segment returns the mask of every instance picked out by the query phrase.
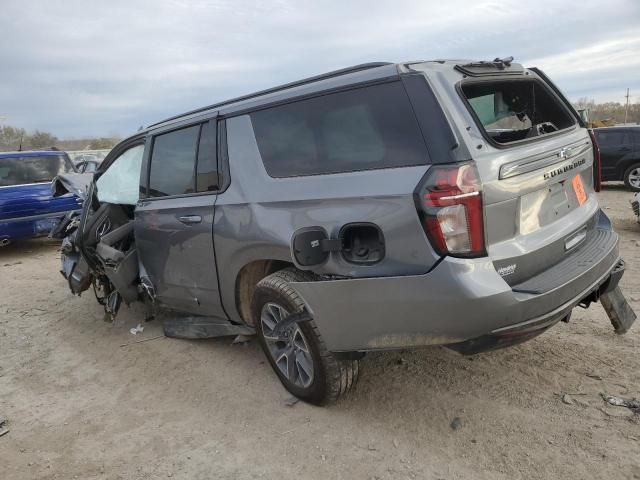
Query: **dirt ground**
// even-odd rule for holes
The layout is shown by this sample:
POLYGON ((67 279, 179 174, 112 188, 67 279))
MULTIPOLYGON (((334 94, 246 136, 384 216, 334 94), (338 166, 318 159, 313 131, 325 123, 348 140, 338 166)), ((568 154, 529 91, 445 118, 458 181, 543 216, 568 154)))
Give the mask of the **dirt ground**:
MULTIPOLYGON (((72 296, 59 272, 58 244, 37 240, 0 249, 0 416, 8 420, 9 433, 0 437, 0 479, 138 479, 151 478, 204 479, 287 478, 306 479, 609 479, 640 478, 640 416, 623 407, 608 406, 601 397, 601 393, 640 398, 640 322, 628 335, 616 336, 600 304, 586 310, 576 309, 570 324, 559 324, 545 334, 521 346, 465 358, 443 347, 368 355, 362 363, 362 378, 352 393, 336 404, 323 409, 299 403, 289 407, 289 396, 270 369, 256 341, 232 346, 229 339, 190 341, 161 338, 161 326, 150 321, 136 337, 128 331, 144 319, 141 308, 122 309, 117 326, 103 322, 103 313, 90 292, 78 297, 72 296)), ((621 249, 628 266, 621 284, 629 300, 640 313, 640 229, 629 206, 630 193, 615 185, 600 194, 601 202, 621 236, 621 249)))

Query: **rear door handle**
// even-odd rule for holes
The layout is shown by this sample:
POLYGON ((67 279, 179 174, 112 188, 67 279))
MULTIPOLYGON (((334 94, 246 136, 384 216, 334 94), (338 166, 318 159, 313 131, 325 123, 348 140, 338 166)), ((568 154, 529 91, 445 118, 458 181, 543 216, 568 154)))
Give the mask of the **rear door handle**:
POLYGON ((188 225, 201 223, 202 219, 203 218, 199 215, 185 215, 187 216, 182 216, 178 217, 178 220, 182 223, 188 225))

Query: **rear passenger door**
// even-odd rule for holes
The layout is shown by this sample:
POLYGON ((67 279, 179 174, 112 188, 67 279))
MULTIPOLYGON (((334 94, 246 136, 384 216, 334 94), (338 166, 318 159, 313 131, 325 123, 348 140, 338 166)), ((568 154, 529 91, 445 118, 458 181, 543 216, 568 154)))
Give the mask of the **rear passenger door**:
POLYGON ((633 151, 629 136, 626 132, 619 130, 602 129, 597 131, 597 139, 601 157, 601 168, 603 180, 622 180, 622 176, 626 167, 621 164, 633 151))
POLYGON ((156 291, 156 297, 161 305, 168 308, 200 315, 224 317, 219 295, 213 239, 213 218, 218 186, 217 149, 217 130, 216 119, 152 134, 150 141, 151 149, 142 175, 141 186, 143 194, 135 209, 135 235, 141 262, 156 291))

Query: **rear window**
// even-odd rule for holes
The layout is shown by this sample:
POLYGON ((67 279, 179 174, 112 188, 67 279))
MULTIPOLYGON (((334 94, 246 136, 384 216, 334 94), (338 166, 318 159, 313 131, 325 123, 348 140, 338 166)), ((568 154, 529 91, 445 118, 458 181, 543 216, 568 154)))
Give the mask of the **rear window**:
POLYGON ((504 144, 535 138, 571 127, 576 123, 569 111, 564 107, 559 99, 555 96, 541 83, 535 80, 516 80, 506 81, 487 81, 463 84, 461 88, 463 93, 476 116, 480 125, 491 139, 497 143, 504 144))
POLYGON ((50 182, 58 175, 74 171, 70 161, 63 155, 49 155, 45 156, 21 156, 0 158, 0 186, 8 186, 50 182))
POLYGON ((268 174, 273 177, 289 177, 419 165, 427 163, 427 150, 406 92, 398 81, 323 96, 258 111, 250 114, 260 153, 268 174))

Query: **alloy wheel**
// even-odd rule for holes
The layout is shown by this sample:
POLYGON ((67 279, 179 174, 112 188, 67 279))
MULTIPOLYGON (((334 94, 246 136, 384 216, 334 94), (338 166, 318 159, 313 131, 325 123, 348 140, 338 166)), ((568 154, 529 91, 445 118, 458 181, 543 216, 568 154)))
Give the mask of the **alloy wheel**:
POLYGON ((314 373, 312 354, 305 336, 297 323, 292 324, 281 333, 273 333, 277 324, 289 316, 289 312, 284 307, 273 302, 268 302, 262 308, 260 318, 263 336, 271 356, 281 374, 293 384, 303 388, 309 387, 313 381, 314 373))
POLYGON ((640 168, 635 168, 629 172, 628 179, 630 185, 635 188, 640 188, 640 168))

